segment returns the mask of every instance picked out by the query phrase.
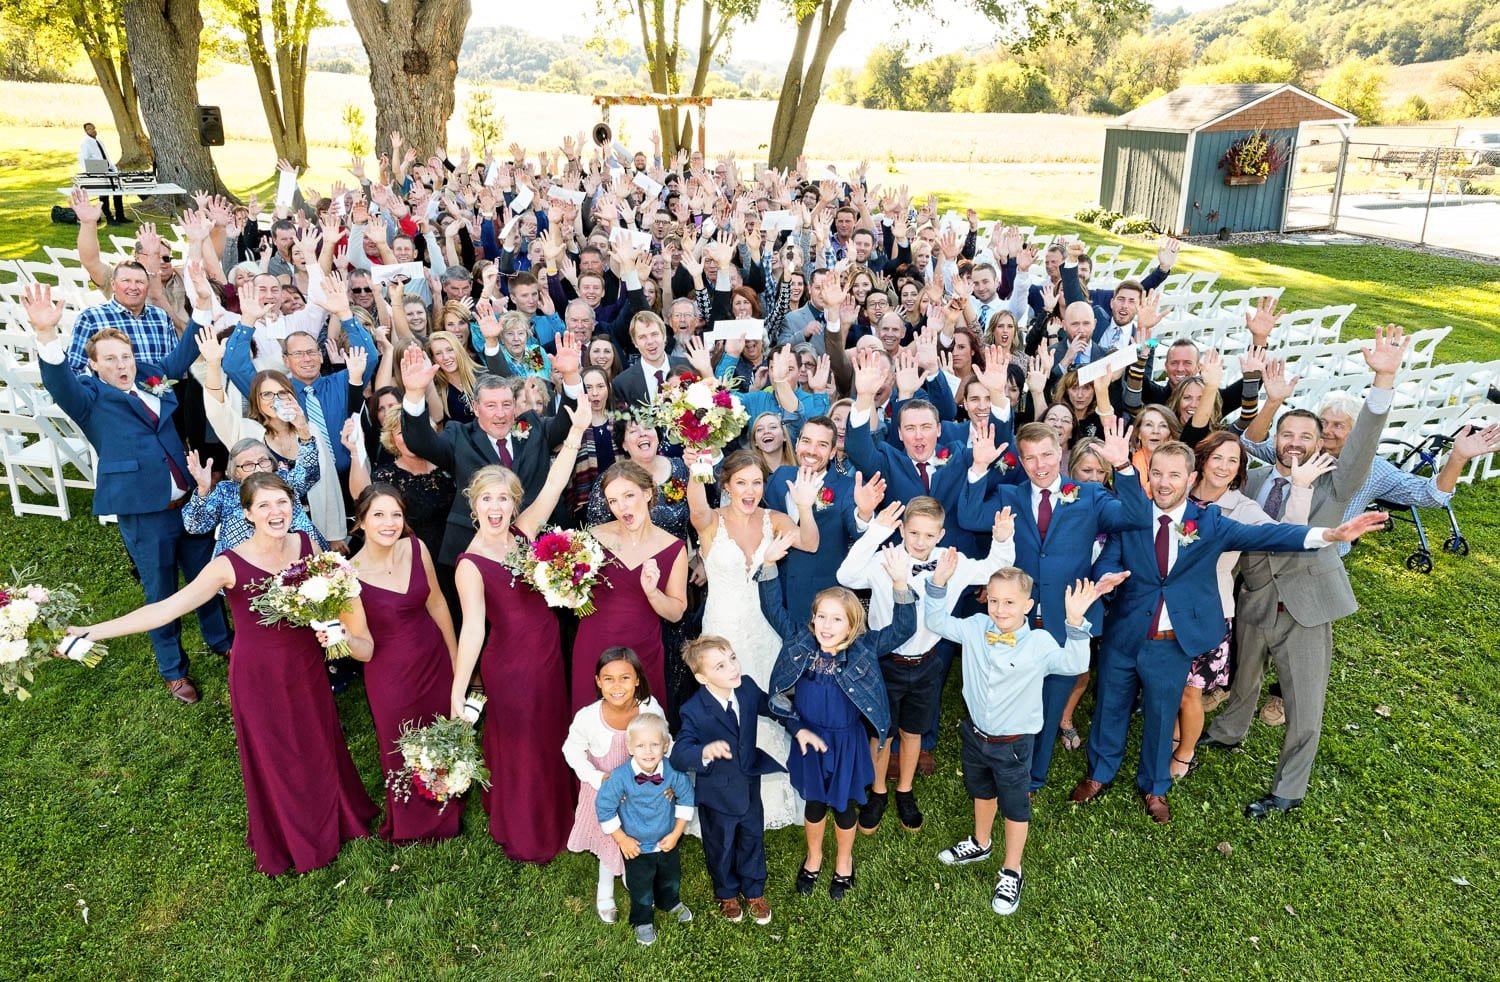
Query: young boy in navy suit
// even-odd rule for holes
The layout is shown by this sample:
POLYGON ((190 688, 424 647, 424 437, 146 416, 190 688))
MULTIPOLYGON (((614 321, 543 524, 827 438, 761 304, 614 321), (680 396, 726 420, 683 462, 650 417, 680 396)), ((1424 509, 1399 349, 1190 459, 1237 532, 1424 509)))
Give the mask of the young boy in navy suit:
POLYGON ((761 775, 784 770, 770 756, 756 747, 757 717, 770 715, 766 696, 753 679, 743 675, 735 652, 726 638, 706 634, 685 645, 683 659, 702 687, 681 707, 682 726, 670 757, 674 769, 695 774, 695 790, 704 854, 722 916, 735 923, 744 917, 740 897, 757 924, 769 924, 772 914, 764 895, 766 876, 761 775))

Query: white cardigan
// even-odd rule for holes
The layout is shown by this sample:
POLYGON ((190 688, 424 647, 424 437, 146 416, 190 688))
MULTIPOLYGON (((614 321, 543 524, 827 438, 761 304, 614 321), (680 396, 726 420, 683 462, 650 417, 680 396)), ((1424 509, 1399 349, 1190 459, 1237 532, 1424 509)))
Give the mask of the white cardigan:
MULTIPOLYGON (((587 783, 597 791, 607 775, 594 766, 587 755, 600 758, 608 754, 614 732, 602 719, 603 701, 599 700, 579 710, 570 725, 568 735, 562 747, 563 756, 581 782, 587 783)), ((665 716, 664 710, 652 696, 640 704, 640 713, 653 713, 665 716)))

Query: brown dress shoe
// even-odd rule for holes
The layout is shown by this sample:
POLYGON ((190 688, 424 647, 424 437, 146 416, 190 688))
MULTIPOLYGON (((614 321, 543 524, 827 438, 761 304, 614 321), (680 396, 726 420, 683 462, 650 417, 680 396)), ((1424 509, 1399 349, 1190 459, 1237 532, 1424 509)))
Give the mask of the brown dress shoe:
POLYGON ((721 898, 717 900, 721 916, 728 921, 734 923, 740 922, 743 916, 743 910, 737 898, 721 898))
POLYGON ((764 897, 746 898, 745 905, 749 913, 756 923, 762 925, 769 924, 772 918, 771 909, 764 897))
POLYGON ((201 698, 191 679, 184 677, 176 680, 168 680, 164 682, 174 698, 185 704, 195 704, 201 698))
POLYGON ((919 757, 917 773, 923 776, 932 776, 935 771, 935 760, 931 751, 922 751, 919 757))
POLYGON ((1142 793, 1141 797, 1142 803, 1147 814, 1156 824, 1168 824, 1171 820, 1171 813, 1166 799, 1163 795, 1147 794, 1142 793))
POLYGON ((1074 803, 1080 804, 1092 801, 1099 797, 1109 786, 1093 779, 1084 779, 1077 784, 1070 794, 1070 800, 1074 803))

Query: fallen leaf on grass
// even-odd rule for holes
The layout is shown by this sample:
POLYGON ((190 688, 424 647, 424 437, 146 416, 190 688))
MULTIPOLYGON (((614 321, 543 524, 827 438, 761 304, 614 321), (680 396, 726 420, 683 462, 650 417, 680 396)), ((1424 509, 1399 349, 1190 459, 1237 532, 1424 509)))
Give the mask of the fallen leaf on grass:
POLYGON ((1356 723, 1349 723, 1345 725, 1345 729, 1349 731, 1357 731, 1360 729, 1360 725, 1356 723))
POLYGON ((1260 940, 1258 936, 1250 936, 1249 939, 1250 943, 1254 946, 1257 952, 1260 950, 1259 945, 1259 940, 1260 940))
POLYGON ((393 873, 399 871, 400 867, 399 864, 393 864, 390 868, 389 872, 393 873))
POLYGON ((89 922, 89 907, 85 900, 81 898, 76 901, 76 906, 80 911, 83 922, 87 925, 89 922))
POLYGON ((1284 906, 1285 912, 1290 915, 1295 917, 1297 914, 1292 905, 1288 904, 1284 906))
POLYGON ((1382 718, 1390 718, 1392 711, 1390 707, 1386 705, 1379 705, 1375 707, 1374 711, 1376 715, 1382 718))
POLYGON ((1233 851, 1233 846, 1226 841, 1222 841, 1217 844, 1216 849, 1222 856, 1227 857, 1231 855, 1233 851))
POLYGON ((347 882, 347 878, 342 879, 336 884, 334 889, 338 889, 344 886, 347 882))
POLYGON ((1450 881, 1456 885, 1463 887, 1466 887, 1472 885, 1463 877, 1459 876, 1450 877, 1450 881))

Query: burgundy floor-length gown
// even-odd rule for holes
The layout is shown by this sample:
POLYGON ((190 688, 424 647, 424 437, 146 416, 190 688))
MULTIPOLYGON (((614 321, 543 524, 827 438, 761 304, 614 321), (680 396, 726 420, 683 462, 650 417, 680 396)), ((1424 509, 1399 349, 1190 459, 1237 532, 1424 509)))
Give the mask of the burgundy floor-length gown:
MULTIPOLYGON (((665 707, 668 703, 665 676, 662 619, 649 602, 640 584, 640 567, 628 568, 612 551, 605 547, 607 558, 603 574, 609 585, 597 584, 592 597, 597 612, 581 618, 573 650, 571 696, 573 713, 599 699, 594 677, 597 660, 606 648, 620 646, 631 648, 640 658, 653 696, 665 707)), ((680 538, 675 540, 653 556, 660 572, 660 585, 666 585, 678 552, 686 546, 680 538)))
MULTIPOLYGON (((430 588, 422 561, 420 541, 412 536, 410 577, 403 593, 362 582, 364 609, 374 645, 374 655, 364 670, 365 687, 374 722, 383 775, 402 768, 404 759, 395 745, 405 722, 420 728, 449 713, 453 678, 452 662, 440 630, 426 609, 430 588)), ((444 808, 414 792, 405 802, 396 801, 388 788, 379 835, 392 842, 447 839, 459 834, 463 799, 451 799, 444 808)))
MULTIPOLYGON (((345 743, 325 668, 325 656, 313 630, 281 623, 265 627, 250 606, 257 582, 271 575, 230 550, 225 553, 234 568, 236 585, 225 592, 237 626, 229 667, 229 693, 247 805, 247 843, 262 874, 277 875, 293 867, 299 874, 327 865, 336 857, 344 841, 365 837, 378 810, 366 792, 345 743)), ((301 558, 314 553, 307 535, 299 532, 301 558)))
POLYGON ((557 617, 538 592, 516 579, 507 567, 484 556, 464 552, 458 559, 472 562, 483 579, 489 634, 480 658, 480 671, 488 701, 485 711, 483 749, 492 784, 482 800, 489 815, 490 834, 512 861, 543 864, 565 850, 574 808, 574 778, 561 752, 571 717, 567 708, 564 669, 557 617))

